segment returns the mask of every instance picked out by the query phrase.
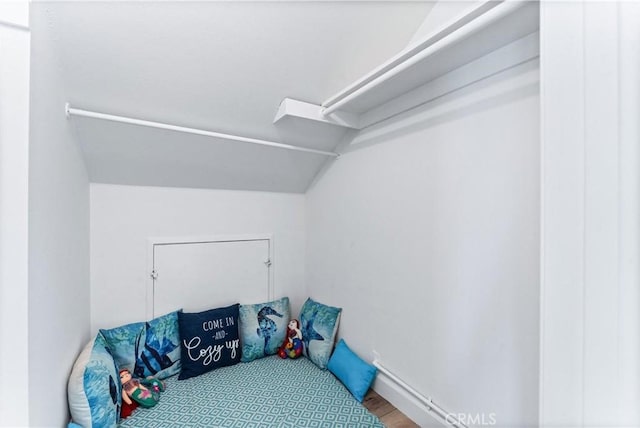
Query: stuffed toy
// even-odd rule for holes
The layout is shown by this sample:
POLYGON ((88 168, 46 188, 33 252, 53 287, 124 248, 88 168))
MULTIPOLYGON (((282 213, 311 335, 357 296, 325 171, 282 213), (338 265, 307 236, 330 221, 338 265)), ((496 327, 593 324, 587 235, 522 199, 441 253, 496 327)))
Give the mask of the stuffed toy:
POLYGON ((131 401, 131 403, 130 404, 126 402, 123 400, 120 411, 120 416, 123 420, 124 419, 128 418, 134 411, 136 409, 140 406, 139 405, 136 401, 131 401))
MULTIPOLYGON (((154 406, 158 403, 160 396, 160 392, 164 391, 165 387, 164 383, 152 377, 144 379, 136 379, 132 377, 131 372, 127 369, 122 369, 119 373, 122 386, 123 409, 125 404, 129 407, 135 402, 139 405, 145 408, 149 408, 154 406)), ((131 412, 134 411, 132 407, 131 412)))
POLYGON ((286 337, 278 352, 279 356, 284 359, 289 358, 294 359, 299 357, 302 353, 303 349, 302 334, 300 328, 300 322, 296 319, 292 319, 288 324, 286 337))

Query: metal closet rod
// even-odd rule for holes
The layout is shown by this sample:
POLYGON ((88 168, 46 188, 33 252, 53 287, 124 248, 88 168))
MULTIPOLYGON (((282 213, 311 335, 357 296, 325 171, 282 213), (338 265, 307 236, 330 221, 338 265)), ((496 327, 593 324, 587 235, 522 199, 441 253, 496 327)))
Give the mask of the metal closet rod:
POLYGON ((192 134, 217 138, 283 149, 334 157, 340 157, 338 153, 319 150, 265 140, 258 139, 210 131, 157 122, 102 113, 89 111, 71 107, 69 103, 65 103, 65 112, 68 119, 71 116, 78 116, 129 124, 192 134))

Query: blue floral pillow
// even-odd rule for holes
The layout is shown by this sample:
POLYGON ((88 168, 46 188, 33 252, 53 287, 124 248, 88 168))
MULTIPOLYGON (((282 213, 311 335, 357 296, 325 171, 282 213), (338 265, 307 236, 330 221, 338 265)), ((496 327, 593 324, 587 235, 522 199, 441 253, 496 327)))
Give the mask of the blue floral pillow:
POLYGON ((144 347, 136 361, 135 370, 135 375, 142 378, 153 376, 159 379, 163 379, 179 373, 181 368, 181 354, 179 330, 178 317, 178 312, 176 311, 154 319, 146 323, 146 330, 144 347))
POLYGON ((117 369, 103 336, 99 333, 92 341, 87 344, 76 360, 69 378, 67 388, 69 408, 73 422, 84 427, 116 427, 120 416, 121 395, 120 382, 117 369))
POLYGON ((241 361, 247 362, 270 355, 275 354, 284 341, 286 336, 287 326, 290 318, 289 297, 283 297, 281 299, 266 303, 249 305, 241 305, 239 309, 240 329, 240 335, 242 346, 242 354, 241 361))
POLYGON ((342 309, 325 305, 314 301, 309 298, 304 304, 301 310, 300 317, 301 329, 304 345, 304 355, 320 368, 325 369, 331 355, 342 309))
POLYGON ((189 313, 179 312, 178 317, 181 342, 181 369, 179 377, 180 380, 191 378, 220 367, 234 365, 240 361, 241 353, 238 328, 239 304, 235 304, 231 306, 197 313, 189 313))
POLYGON ((126 368, 133 373, 142 348, 144 347, 146 335, 146 326, 144 322, 137 322, 110 329, 101 329, 100 332, 105 338, 118 370, 126 368))
POLYGON ((178 317, 177 312, 173 312, 146 322, 133 323, 107 330, 99 330, 107 342, 118 369, 129 369, 135 377, 144 378, 152 376, 162 379, 178 373, 180 369, 180 355, 178 317))

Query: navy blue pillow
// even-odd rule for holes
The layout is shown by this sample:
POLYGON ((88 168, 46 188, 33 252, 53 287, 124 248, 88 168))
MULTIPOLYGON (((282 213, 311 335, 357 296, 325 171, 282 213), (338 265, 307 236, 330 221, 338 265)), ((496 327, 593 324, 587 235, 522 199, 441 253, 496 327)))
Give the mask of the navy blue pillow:
POLYGON ((203 374, 216 368, 233 365, 239 362, 241 357, 241 352, 238 329, 239 304, 235 304, 228 307, 214 309, 198 313, 190 313, 178 312, 178 318, 181 342, 181 360, 182 364, 179 379, 182 380, 203 374))

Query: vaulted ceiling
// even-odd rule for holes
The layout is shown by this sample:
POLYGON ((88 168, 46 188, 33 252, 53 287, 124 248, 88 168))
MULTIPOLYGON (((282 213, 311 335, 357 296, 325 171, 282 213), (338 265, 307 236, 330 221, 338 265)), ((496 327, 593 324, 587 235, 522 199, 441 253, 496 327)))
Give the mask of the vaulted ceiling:
MULTIPOLYGON (((72 107, 208 130, 300 145, 319 144, 313 139, 324 138, 313 133, 274 125, 274 117, 282 100, 288 98, 319 104, 406 46, 433 6, 433 2, 397 1, 360 2, 356 1, 168 2, 56 2, 36 4, 47 17, 47 28, 32 28, 48 33, 46 39, 63 69, 63 88, 72 107)), ((304 192, 327 158, 321 155, 301 153, 161 130, 84 118, 72 118, 78 142, 82 147, 91 181, 107 183, 304 192)), ((324 149, 331 150, 338 141, 324 141, 324 149)))

